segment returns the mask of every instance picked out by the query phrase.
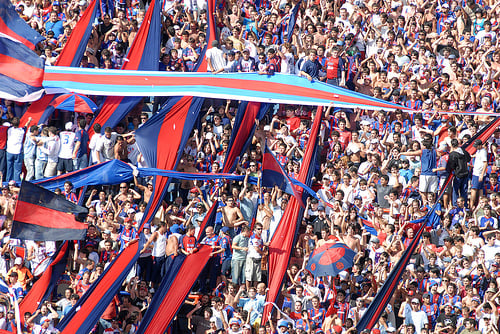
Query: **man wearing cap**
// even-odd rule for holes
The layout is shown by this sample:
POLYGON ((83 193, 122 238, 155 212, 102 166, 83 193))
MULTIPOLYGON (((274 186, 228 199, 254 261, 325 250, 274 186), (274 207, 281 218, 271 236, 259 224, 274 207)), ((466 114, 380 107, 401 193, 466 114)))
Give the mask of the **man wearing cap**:
POLYGON ((8 271, 7 276, 10 276, 11 273, 16 272, 18 276, 18 281, 24 291, 28 290, 27 289, 27 286, 31 281, 33 279, 33 275, 31 273, 29 269, 24 266, 23 265, 23 259, 20 257, 16 257, 15 261, 14 262, 14 266, 8 271))
POLYGON ((420 334, 422 329, 426 326, 425 325, 429 323, 428 318, 425 312, 420 309, 420 303, 419 299, 415 298, 414 297, 411 301, 411 309, 412 309, 409 317, 405 320, 408 324, 412 324, 415 326, 415 330, 417 334, 420 334))
POLYGON ((120 252, 126 247, 128 243, 137 237, 137 232, 135 228, 133 226, 133 222, 131 218, 128 217, 123 220, 123 225, 120 225, 120 228, 118 232, 119 234, 120 248, 120 252))
POLYGON ((69 172, 72 172, 74 168, 72 157, 75 144, 75 134, 72 130, 73 126, 73 122, 67 122, 65 125, 65 131, 61 131, 59 134, 61 146, 60 148, 57 169, 58 175, 69 172))
POLYGON ((469 208, 474 208, 476 204, 478 196, 482 194, 482 190, 484 187, 484 177, 487 171, 488 163, 487 151, 483 146, 483 142, 479 139, 474 141, 473 147, 476 148, 476 152, 474 156, 474 162, 472 174, 471 191, 471 195, 470 199, 469 208))

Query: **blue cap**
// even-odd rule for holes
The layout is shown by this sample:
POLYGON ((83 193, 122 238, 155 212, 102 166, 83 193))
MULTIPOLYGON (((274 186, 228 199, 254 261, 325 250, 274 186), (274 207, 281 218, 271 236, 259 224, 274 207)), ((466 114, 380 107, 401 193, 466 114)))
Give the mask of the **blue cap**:
POLYGON ((151 224, 149 223, 145 223, 143 228, 147 229, 151 229, 151 224))
POLYGON ((225 233, 229 232, 229 227, 225 226, 221 228, 221 230, 224 234, 225 233))
POLYGON ((279 320, 277 325, 278 329, 280 327, 288 327, 288 323, 287 321, 282 319, 283 320, 279 320))
POLYGON ((170 227, 170 232, 173 233, 179 233, 180 228, 178 224, 175 224, 170 227))

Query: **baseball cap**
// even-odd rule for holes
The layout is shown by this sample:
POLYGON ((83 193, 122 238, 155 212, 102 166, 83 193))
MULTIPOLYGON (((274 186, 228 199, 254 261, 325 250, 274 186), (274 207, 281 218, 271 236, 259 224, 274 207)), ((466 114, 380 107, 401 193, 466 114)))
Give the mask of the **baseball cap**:
POLYGON ((180 228, 178 224, 175 224, 170 227, 170 232, 173 233, 179 233, 180 229, 180 228))
POLYGON ((387 327, 386 331, 389 332, 395 332, 396 330, 394 327, 390 326, 388 327, 387 327))
POLYGON ((420 304, 420 302, 418 298, 413 298, 411 301, 411 303, 416 303, 420 304))
POLYGON ((473 146, 476 147, 481 146, 483 143, 480 139, 476 139, 474 142, 473 146))
POLYGON ((282 319, 283 320, 279 320, 277 325, 278 329, 280 327, 288 327, 288 323, 287 321, 282 319))
POLYGON ((65 125, 65 130, 71 130, 73 126, 73 123, 71 122, 67 122, 65 125))
POLYGON ((225 226, 221 228, 221 230, 223 233, 227 233, 229 231, 229 227, 225 226))
POLYGON ((22 258, 20 257, 16 257, 14 264, 17 265, 21 265, 22 263, 22 258))

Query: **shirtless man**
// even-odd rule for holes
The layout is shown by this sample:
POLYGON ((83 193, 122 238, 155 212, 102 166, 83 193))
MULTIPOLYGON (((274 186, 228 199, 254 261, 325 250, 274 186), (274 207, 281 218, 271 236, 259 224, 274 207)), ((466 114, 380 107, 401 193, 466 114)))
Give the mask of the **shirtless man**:
POLYGON ((226 200, 227 205, 221 208, 223 219, 223 225, 232 228, 248 223, 244 219, 242 214, 240 210, 236 205, 233 197, 228 197, 227 202, 226 200))
POLYGON ((165 220, 168 226, 171 226, 175 224, 183 224, 187 221, 183 218, 179 217, 180 208, 178 203, 174 203, 168 207, 165 214, 165 220))
POLYGON ((309 248, 309 243, 315 236, 313 232, 313 225, 311 224, 307 224, 305 233, 301 234, 298 239, 296 246, 296 248, 300 249, 301 250, 301 254, 304 254, 304 250, 308 250, 309 248))
POLYGON ((126 201, 127 200, 127 196, 129 193, 133 194, 133 198, 136 199, 140 199, 141 195, 134 190, 129 188, 127 184, 127 183, 124 182, 120 184, 120 193, 114 197, 114 202, 118 204, 117 207, 122 202, 126 201))
POLYGON ((180 229, 179 225, 175 224, 174 225, 170 227, 170 229, 171 235, 168 237, 167 242, 165 254, 166 254, 167 258, 172 258, 178 255, 179 253, 179 247, 180 229))
POLYGON ((153 191, 153 185, 152 181, 147 182, 147 186, 140 185, 138 182, 136 175, 134 175, 134 183, 137 188, 142 192, 143 192, 144 200, 144 201, 146 204, 148 203, 153 191))
MULTIPOLYGON (((194 167, 194 158, 191 156, 187 156, 179 165, 178 171, 182 172, 191 173, 197 173, 198 169, 194 167)), ((187 204, 187 200, 188 194, 190 189, 194 187, 194 181, 190 180, 181 180, 180 189, 180 196, 182 197, 184 205, 185 204, 187 204)))
POLYGON ((357 253, 361 250, 361 245, 359 239, 357 238, 356 237, 354 233, 354 229, 352 225, 348 225, 347 230, 347 235, 344 236, 344 240, 347 246, 353 250, 357 253))
POLYGON ((347 145, 347 155, 350 156, 350 161, 357 165, 358 167, 361 162, 361 158, 363 158, 366 156, 365 145, 359 141, 359 134, 356 130, 351 133, 352 138, 351 142, 347 145))
POLYGON ((119 307, 119 311, 120 313, 123 311, 128 311, 128 313, 125 318, 126 319, 130 318, 133 314, 137 316, 137 320, 140 321, 141 319, 141 312, 139 308, 131 303, 131 297, 128 295, 126 295, 122 297, 122 303, 119 307))

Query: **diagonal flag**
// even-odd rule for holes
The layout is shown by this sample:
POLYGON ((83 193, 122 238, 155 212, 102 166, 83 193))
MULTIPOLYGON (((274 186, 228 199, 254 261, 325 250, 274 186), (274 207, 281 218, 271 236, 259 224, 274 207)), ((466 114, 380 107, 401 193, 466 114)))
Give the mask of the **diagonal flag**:
POLYGON ((34 101, 40 98, 44 92, 42 87, 44 71, 44 61, 36 53, 20 42, 0 34, 0 98, 5 99, 22 102, 34 101))
POLYGON ((302 1, 303 0, 299 0, 299 2, 295 5, 291 11, 287 26, 284 30, 283 34, 282 39, 283 41, 286 35, 286 39, 289 44, 292 40, 293 32, 295 28, 296 23, 298 14, 302 1))
MULTIPOLYGON (((287 206, 280 222, 271 240, 269 247, 269 286, 266 298, 266 302, 274 303, 278 297, 291 255, 295 237, 297 234, 303 211, 300 207, 297 197, 292 197, 287 206)), ((302 163, 302 167, 299 174, 298 180, 307 184, 312 182, 312 175, 315 171, 317 152, 317 144, 323 111, 323 107, 319 107, 314 119, 311 130, 311 134, 306 148, 302 163)), ((264 309, 261 323, 266 323, 272 308, 272 304, 267 304, 264 309)), ((304 191, 299 188, 299 195, 304 191)))
POLYGON ((378 236, 378 234, 377 230, 373 224, 373 222, 360 216, 358 216, 360 220, 360 221, 367 232, 369 232, 371 235, 378 236))
POLYGON ((0 35, 3 34, 23 44, 28 48, 32 50, 35 50, 37 44, 45 39, 37 32, 30 27, 19 15, 10 1, 6 0, 0 0, 0 35))
MULTIPOLYGON (((158 71, 159 67, 159 62, 161 42, 161 29, 162 25, 161 20, 161 4, 160 0, 153 0, 150 5, 145 17, 130 48, 121 70, 158 71)), ((106 127, 114 127, 144 98, 132 96, 108 96, 104 101, 97 115, 94 119, 89 129, 89 139, 93 134, 93 129, 92 125, 97 123, 101 125, 103 132, 106 127)))
POLYGON ((77 205, 54 193, 30 182, 23 181, 21 187, 14 214, 11 232, 11 237, 23 240, 48 241, 67 240, 82 240, 86 237, 87 225, 81 222, 84 220, 88 212, 87 208, 77 205))
POLYGON ((261 120, 266 114, 270 107, 270 104, 266 103, 241 101, 239 105, 235 118, 233 128, 230 139, 229 147, 224 161, 223 172, 228 173, 233 172, 236 166, 237 160, 247 149, 251 142, 257 125, 256 120, 261 120))
POLYGON ((50 263, 44 272, 24 297, 20 303, 20 313, 24 314, 27 312, 34 313, 42 304, 46 300, 50 297, 60 277, 65 270, 71 248, 68 241, 65 241, 51 258, 50 263))
POLYGON ((277 186, 285 192, 294 196, 302 207, 306 207, 305 206, 302 200, 302 193, 299 194, 296 188, 292 183, 292 181, 267 145, 266 143, 263 157, 262 170, 262 187, 272 187, 277 186))
POLYGON ((200 225, 199 233, 197 239, 198 243, 199 242, 206 236, 205 231, 208 226, 214 226, 217 213, 218 203, 218 201, 214 201, 213 205, 212 206, 208 212, 207 212, 205 217, 200 225))

